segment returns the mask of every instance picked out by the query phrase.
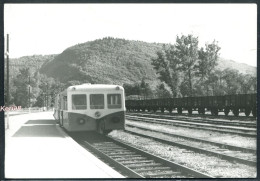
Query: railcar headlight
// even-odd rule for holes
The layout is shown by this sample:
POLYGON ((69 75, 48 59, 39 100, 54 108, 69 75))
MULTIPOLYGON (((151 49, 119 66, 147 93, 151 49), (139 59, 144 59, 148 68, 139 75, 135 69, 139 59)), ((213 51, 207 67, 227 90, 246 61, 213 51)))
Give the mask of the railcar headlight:
POLYGON ((85 124, 86 120, 83 118, 79 118, 77 121, 77 123, 81 125, 85 124))
POLYGON ((112 117, 111 120, 113 123, 119 123, 120 122, 120 118, 118 117, 112 117))
POLYGON ((97 118, 101 116, 101 113, 98 111, 95 112, 95 117, 97 117, 97 118))

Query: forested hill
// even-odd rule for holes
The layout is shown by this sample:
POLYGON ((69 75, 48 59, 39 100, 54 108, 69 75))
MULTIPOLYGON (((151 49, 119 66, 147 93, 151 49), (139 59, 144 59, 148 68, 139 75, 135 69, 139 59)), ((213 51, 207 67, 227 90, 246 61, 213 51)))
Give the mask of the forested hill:
POLYGON ((220 58, 218 62, 217 69, 221 70, 225 70, 223 69, 229 68, 234 69, 239 71, 239 73, 248 74, 253 75, 251 76, 256 76, 257 72, 257 71, 256 67, 250 66, 246 64, 242 63, 239 63, 232 60, 228 60, 226 59, 220 58))
POLYGON ((51 77, 57 78, 63 82, 74 80, 77 80, 81 82, 100 83, 116 83, 114 84, 132 83, 140 81, 144 78, 149 82, 152 82, 156 83, 156 73, 151 64, 151 58, 156 56, 156 52, 162 48, 162 44, 151 43, 147 43, 139 41, 130 41, 122 39, 105 38, 101 40, 97 40, 76 45, 65 50, 52 61, 46 64, 41 68, 41 72, 51 77))
MULTIPOLYGON (((63 82, 75 80, 80 82, 103 83, 113 83, 117 84, 130 83, 134 83, 140 81, 144 78, 148 82, 156 84, 156 73, 151 64, 151 58, 156 56, 156 52, 162 48, 163 44, 140 42, 142 41, 132 41, 121 39, 105 38, 76 45, 68 48, 58 55, 51 61, 44 64, 40 70, 40 72, 46 74, 47 76, 56 78, 63 82)), ((240 73, 247 73, 256 76, 256 68, 248 65, 236 63, 235 61, 220 59, 217 68, 223 70, 226 68, 233 68, 239 70, 240 73)))
POLYGON ((26 68, 30 68, 30 71, 31 73, 35 72, 41 68, 43 64, 49 63, 48 62, 53 60, 56 55, 34 55, 32 56, 25 56, 18 58, 14 58, 10 59, 10 64, 9 62, 10 70, 10 75, 13 77, 17 77, 15 76, 19 73, 19 69, 26 68))
MULTIPOLYGON (((45 74, 49 77, 53 77, 65 83, 69 81, 73 81, 97 83, 112 83, 119 84, 140 82, 143 78, 153 87, 158 83, 156 72, 151 64, 151 58, 156 56, 156 52, 162 48, 163 44, 140 42, 142 41, 132 41, 121 39, 105 38, 76 45, 68 48, 58 55, 39 55, 27 56, 10 60, 10 74, 14 78, 21 68, 30 67, 31 74, 39 69, 41 73, 45 74)), ((256 76, 256 68, 245 64, 241 64, 231 60, 220 58, 217 69, 222 70, 229 68, 238 70, 240 73, 249 74, 256 76)))

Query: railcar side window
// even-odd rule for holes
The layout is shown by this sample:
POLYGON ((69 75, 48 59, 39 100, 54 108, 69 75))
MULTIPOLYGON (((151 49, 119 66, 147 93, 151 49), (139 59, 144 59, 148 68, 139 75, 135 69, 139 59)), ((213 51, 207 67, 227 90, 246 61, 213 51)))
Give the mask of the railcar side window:
POLYGON ((104 95, 102 94, 91 94, 90 97, 90 108, 93 109, 104 109, 104 95))
POLYGON ((75 110, 82 110, 87 109, 87 99, 86 94, 76 94, 72 95, 72 109, 75 110))
POLYGON ((108 108, 111 109, 121 108, 122 104, 121 103, 121 94, 108 94, 107 97, 108 108))

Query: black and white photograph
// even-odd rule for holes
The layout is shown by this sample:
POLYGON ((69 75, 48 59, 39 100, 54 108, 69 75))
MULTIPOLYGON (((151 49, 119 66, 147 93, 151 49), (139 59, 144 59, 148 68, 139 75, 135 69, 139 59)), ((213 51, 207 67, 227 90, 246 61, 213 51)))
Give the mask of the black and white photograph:
POLYGON ((209 178, 257 178, 257 3, 226 3, 218 4, 188 3, 184 4, 172 3, 87 3, 75 4, 5 3, 4 8, 4 104, 0 106, 0 110, 4 115, 4 175, 5 179, 87 179, 166 178, 170 179, 209 178))

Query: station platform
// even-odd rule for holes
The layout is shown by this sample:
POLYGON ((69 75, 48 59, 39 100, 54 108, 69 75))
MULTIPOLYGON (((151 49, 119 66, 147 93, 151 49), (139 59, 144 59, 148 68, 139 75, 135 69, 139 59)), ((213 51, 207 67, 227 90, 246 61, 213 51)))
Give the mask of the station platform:
POLYGON ((66 178, 125 178, 120 174, 94 156, 79 145, 71 138, 58 126, 53 118, 52 112, 40 112, 38 113, 34 113, 12 116, 9 120, 9 129, 5 129, 5 179, 14 179, 21 178, 19 179, 45 178, 49 179, 66 178))

